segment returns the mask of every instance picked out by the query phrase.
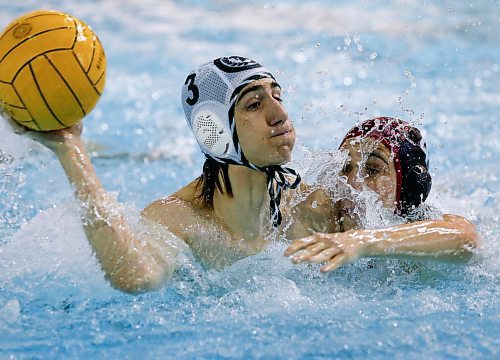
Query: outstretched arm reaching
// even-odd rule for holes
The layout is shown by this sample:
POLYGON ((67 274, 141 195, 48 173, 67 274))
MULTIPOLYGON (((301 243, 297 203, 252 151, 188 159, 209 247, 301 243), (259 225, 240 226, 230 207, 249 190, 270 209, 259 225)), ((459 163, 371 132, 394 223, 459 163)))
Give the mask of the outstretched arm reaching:
POLYGON ((381 256, 403 256, 430 257, 446 259, 462 259, 470 257, 471 249, 478 245, 479 237, 473 224, 460 216, 452 215, 444 215, 443 220, 425 221, 415 222, 383 229, 369 230, 352 230, 341 233, 328 234, 318 233, 294 241, 285 251, 285 256, 290 256, 294 263, 306 262, 319 263, 325 263, 321 268, 321 272, 327 272, 354 261, 360 257, 381 256))
POLYGON ((28 131, 27 134, 53 151, 58 158, 75 192, 78 201, 82 204, 81 217, 85 232, 89 242, 105 273, 106 277, 115 288, 127 292, 134 293, 157 289, 171 278, 174 268, 175 248, 171 246, 151 232, 143 232, 140 236, 133 230, 123 214, 119 209, 119 205, 103 188, 95 172, 87 152, 80 138, 82 128, 79 124, 71 128, 49 132, 38 132, 28 131))

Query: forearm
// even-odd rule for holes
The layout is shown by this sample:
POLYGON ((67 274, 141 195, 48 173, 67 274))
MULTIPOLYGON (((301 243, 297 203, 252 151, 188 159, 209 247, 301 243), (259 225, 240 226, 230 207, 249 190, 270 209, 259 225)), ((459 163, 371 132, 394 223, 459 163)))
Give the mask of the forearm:
POLYGON ((366 256, 402 255, 421 256, 444 257, 452 257, 459 258, 469 255, 471 249, 477 246, 478 242, 478 236, 473 225, 465 219, 460 217, 446 215, 443 220, 433 221, 423 221, 397 226, 390 228, 374 230, 366 230, 361 233, 357 234, 353 231, 353 236, 360 236, 367 243, 366 256))
POLYGON ((75 194, 78 200, 82 205, 81 218, 88 240, 108 279, 114 287, 127 292, 138 292, 150 290, 159 287, 171 277, 174 267, 172 256, 168 256, 167 245, 151 238, 145 241, 136 234, 128 223, 118 203, 103 188, 95 172, 88 155, 78 137, 64 144, 62 148, 55 152, 71 184, 75 190, 75 194))
POLYGON ((291 256, 293 263, 299 263, 305 261, 317 263, 326 262, 321 268, 322 272, 332 271, 343 265, 354 261, 363 256, 395 256, 428 257, 452 260, 463 260, 470 257, 472 248, 478 246, 479 238, 472 223, 459 216, 445 215, 442 220, 434 221, 424 221, 401 225, 383 229, 369 230, 350 230, 345 232, 329 234, 317 233, 294 241, 285 251, 284 256, 291 256))

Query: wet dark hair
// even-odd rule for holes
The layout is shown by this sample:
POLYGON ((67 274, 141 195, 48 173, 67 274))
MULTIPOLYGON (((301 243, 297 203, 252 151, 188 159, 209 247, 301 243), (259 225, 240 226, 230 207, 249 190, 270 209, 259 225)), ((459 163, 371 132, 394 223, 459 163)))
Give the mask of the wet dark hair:
POLYGON ((232 187, 230 181, 228 171, 228 163, 221 163, 211 158, 206 158, 203 168, 202 173, 198 179, 196 187, 199 192, 195 199, 201 202, 203 207, 209 209, 213 209, 213 198, 216 187, 222 193, 226 193, 231 197, 233 197, 232 187))

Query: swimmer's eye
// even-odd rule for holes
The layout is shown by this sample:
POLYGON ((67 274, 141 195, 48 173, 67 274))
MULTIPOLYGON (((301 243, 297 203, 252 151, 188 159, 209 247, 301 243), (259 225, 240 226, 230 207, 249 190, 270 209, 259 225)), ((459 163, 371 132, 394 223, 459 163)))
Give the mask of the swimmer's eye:
POLYGON ((249 111, 254 111, 259 109, 261 104, 261 102, 259 101, 255 101, 246 106, 246 110, 249 111))
POLYGON ((374 166, 366 166, 365 171, 366 175, 369 176, 373 176, 381 173, 383 171, 379 168, 374 166))

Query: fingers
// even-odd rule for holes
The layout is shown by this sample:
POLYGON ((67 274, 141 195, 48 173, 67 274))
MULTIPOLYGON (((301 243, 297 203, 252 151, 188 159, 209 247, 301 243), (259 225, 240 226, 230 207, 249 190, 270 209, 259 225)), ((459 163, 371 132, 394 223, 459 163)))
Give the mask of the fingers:
POLYGON ((310 261, 315 263, 319 263, 331 260, 333 257, 342 253, 342 249, 338 247, 330 247, 310 257, 309 259, 310 261))
POLYGON ((39 143, 56 152, 67 144, 72 141, 79 141, 82 130, 82 123, 77 124, 67 128, 57 130, 45 131, 29 131, 25 134, 33 140, 39 143))
POLYGON ((338 247, 329 247, 329 245, 320 242, 309 248, 302 250, 292 257, 292 261, 296 264, 305 261, 316 263, 328 262, 319 269, 323 273, 335 270, 341 266, 348 262, 349 256, 348 254, 343 252, 342 248, 338 247))
POLYGON ((285 250, 284 255, 285 256, 290 256, 295 253, 309 246, 318 242, 319 241, 316 235, 312 235, 310 236, 296 240, 285 250))
POLYGON ((306 248, 299 251, 294 255, 291 258, 293 263, 298 263, 302 262, 306 260, 311 261, 311 258, 315 256, 319 253, 321 252, 329 246, 326 243, 322 242, 318 242, 314 244, 313 244, 306 248))
POLYGON ((336 256, 330 260, 327 264, 323 265, 320 269, 321 272, 324 273, 338 269, 338 268, 346 263, 347 259, 347 254, 342 253, 336 256))
POLYGON ((324 273, 334 270, 356 258, 352 251, 353 249, 346 247, 344 243, 331 234, 324 234, 316 233, 316 234, 294 241, 286 250, 284 254, 286 256, 290 256, 293 263, 297 264, 305 261, 313 263, 320 263, 327 262, 319 270, 324 273))

